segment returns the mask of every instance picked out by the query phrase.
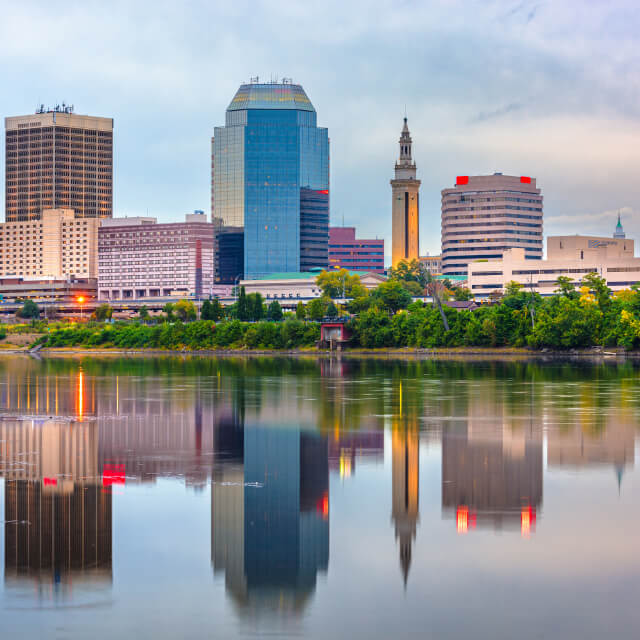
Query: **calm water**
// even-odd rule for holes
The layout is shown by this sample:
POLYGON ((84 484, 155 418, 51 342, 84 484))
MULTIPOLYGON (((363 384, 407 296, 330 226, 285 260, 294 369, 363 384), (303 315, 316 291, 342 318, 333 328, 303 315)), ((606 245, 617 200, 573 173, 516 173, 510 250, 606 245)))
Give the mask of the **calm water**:
POLYGON ((640 624, 640 475, 636 463, 640 433, 640 368, 630 365, 288 360, 284 359, 114 358, 36 359, 0 356, 0 545, 3 549, 0 589, 0 628, 4 637, 117 638, 229 638, 247 636, 330 638, 634 638, 640 624))

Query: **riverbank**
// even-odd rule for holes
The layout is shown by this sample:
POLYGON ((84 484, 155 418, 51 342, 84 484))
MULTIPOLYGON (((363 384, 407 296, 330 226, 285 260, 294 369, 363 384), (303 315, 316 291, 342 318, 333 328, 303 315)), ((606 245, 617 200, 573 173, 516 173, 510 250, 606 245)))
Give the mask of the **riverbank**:
POLYGON ((605 349, 598 347, 588 349, 554 350, 547 349, 539 350, 512 347, 496 348, 463 347, 426 349, 402 348, 367 349, 361 348, 349 349, 339 352, 312 348, 294 349, 209 349, 202 350, 180 349, 146 349, 66 347, 62 348, 43 348, 36 351, 24 348, 4 348, 0 350, 0 355, 27 355, 40 357, 79 356, 170 356, 235 357, 239 356, 258 357, 270 356, 279 357, 348 358, 367 358, 374 357, 394 359, 400 358, 423 359, 573 359, 640 359, 640 351, 625 351, 621 349, 605 349))

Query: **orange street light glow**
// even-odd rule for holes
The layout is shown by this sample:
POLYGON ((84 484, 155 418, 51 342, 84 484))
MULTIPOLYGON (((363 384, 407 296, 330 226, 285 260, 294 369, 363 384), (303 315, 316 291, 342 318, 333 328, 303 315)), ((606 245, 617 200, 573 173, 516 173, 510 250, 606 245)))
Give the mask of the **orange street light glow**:
POLYGON ((82 296, 78 296, 76 299, 78 303, 82 304, 85 300, 86 299, 82 296))

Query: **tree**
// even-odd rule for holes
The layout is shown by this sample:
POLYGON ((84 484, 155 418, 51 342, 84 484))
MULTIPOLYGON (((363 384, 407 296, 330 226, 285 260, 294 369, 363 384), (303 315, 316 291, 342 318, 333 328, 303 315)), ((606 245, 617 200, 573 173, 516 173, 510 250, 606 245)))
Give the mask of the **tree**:
POLYGON ((196 308, 193 302, 189 300, 182 299, 175 303, 174 307, 174 311, 177 317, 184 322, 195 320, 197 316, 196 308))
POLYGON ((150 315, 148 309, 146 305, 142 305, 139 310, 138 315, 140 319, 141 320, 146 323, 150 320, 150 315))
POLYGON ((32 300, 28 299, 24 300, 22 308, 18 311, 17 315, 22 318, 26 318, 33 319, 39 318, 40 310, 37 304, 32 300))
POLYGON ((609 307, 611 300, 611 290, 607 287, 606 280, 595 273, 592 272, 585 275, 582 280, 583 286, 589 287, 589 290, 593 292, 598 303, 600 310, 604 312, 609 307))
POLYGON ((282 308, 277 300, 275 300, 268 306, 267 316, 269 320, 274 321, 278 321, 282 320, 283 316, 282 308))
POLYGON ((558 288, 553 292, 559 294, 565 297, 574 300, 578 300, 579 296, 578 292, 576 291, 573 279, 566 276, 559 276, 556 281, 558 288))
POLYGON ((172 322, 175 320, 174 311, 174 304, 169 302, 164 305, 163 310, 166 315, 166 318, 165 318, 167 322, 172 322))
POLYGON ((238 320, 242 321, 246 321, 250 319, 249 304, 247 300, 246 292, 244 286, 241 286, 237 302, 236 312, 236 316, 238 320))
POLYGON ((306 318, 306 310, 304 304, 300 301, 299 301, 296 307, 296 318, 299 320, 305 320, 306 318))
POLYGON ((363 286, 358 275, 350 275, 346 269, 342 269, 335 271, 323 271, 317 276, 316 281, 317 286, 322 290, 324 295, 330 298, 355 297, 362 295, 363 286))
POLYGON ((214 298, 210 304, 210 311, 209 315, 210 315, 209 319, 217 322, 217 321, 221 320, 224 316, 224 308, 221 304, 218 298, 214 298))
POLYGON ((200 312, 200 316, 201 320, 208 320, 213 319, 209 316, 211 316, 211 300, 207 299, 203 301, 200 312))
POLYGON ((102 322, 111 319, 113 310, 111 306, 106 303, 102 303, 104 304, 99 305, 92 314, 95 320, 102 322))
POLYGON ((396 312, 400 309, 406 308, 412 301, 410 293, 396 280, 389 280, 382 283, 374 290, 372 295, 374 299, 380 307, 392 313, 396 312))
POLYGON ((339 313, 337 308, 333 301, 330 301, 328 305, 325 314, 326 312, 326 317, 330 318, 334 318, 338 317, 339 313))
POLYGON ((419 283, 415 281, 399 281, 402 286, 414 297, 420 297, 424 295, 424 287, 419 283))
POLYGON ((264 308, 262 295, 258 292, 247 294, 247 312, 249 320, 257 321, 261 320, 264 316, 264 308))
POLYGON ((389 278, 400 281, 404 283, 411 282, 416 282, 423 290, 426 284, 425 273, 419 260, 413 259, 410 261, 402 260, 394 267, 389 270, 389 278))
POLYGON ((473 295, 470 289, 463 287, 454 287, 454 299, 457 301, 469 301, 473 300, 473 295))
POLYGON ((307 315, 309 319, 316 321, 320 321, 324 316, 325 307, 325 303, 323 299, 319 298, 315 298, 308 303, 307 310, 307 315))

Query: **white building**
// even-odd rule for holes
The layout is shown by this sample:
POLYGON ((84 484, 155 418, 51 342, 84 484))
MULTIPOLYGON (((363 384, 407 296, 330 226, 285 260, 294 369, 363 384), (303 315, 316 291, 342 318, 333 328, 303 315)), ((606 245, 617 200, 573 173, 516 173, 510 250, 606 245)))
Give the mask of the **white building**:
POLYGON ((494 291, 503 291, 506 284, 512 280, 543 295, 552 295, 557 288, 557 279, 561 276, 572 278, 577 288, 586 274, 596 273, 607 281, 607 285, 614 291, 627 289, 632 285, 640 282, 640 258, 634 257, 634 241, 619 235, 615 238, 584 236, 552 236, 547 239, 547 258, 543 260, 525 259, 525 249, 515 248, 505 251, 501 259, 482 262, 473 262, 469 264, 469 287, 476 298, 485 298, 494 291))
MULTIPOLYGON (((239 285, 245 287, 246 294, 258 292, 268 300, 307 300, 322 297, 322 290, 316 285, 317 271, 310 272, 276 273, 259 279, 240 281, 239 285)), ((376 273, 358 272, 351 272, 351 275, 358 275, 363 286, 368 289, 374 289, 382 282, 386 281, 386 277, 376 273)))

